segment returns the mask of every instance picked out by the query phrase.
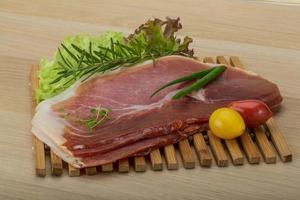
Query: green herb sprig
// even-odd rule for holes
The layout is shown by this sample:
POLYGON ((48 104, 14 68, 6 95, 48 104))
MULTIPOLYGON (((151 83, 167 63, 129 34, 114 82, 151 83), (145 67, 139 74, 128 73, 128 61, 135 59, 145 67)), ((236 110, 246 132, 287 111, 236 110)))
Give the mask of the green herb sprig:
POLYGON ((179 18, 175 19, 168 18, 164 21, 159 19, 149 20, 138 28, 135 33, 130 35, 122 41, 115 41, 111 38, 109 47, 98 46, 94 46, 91 42, 88 49, 81 48, 74 44, 68 47, 62 43, 58 50, 61 59, 58 63, 57 72, 58 77, 49 84, 54 84, 60 81, 66 88, 75 81, 82 78, 85 80, 97 73, 104 73, 108 71, 112 71, 120 68, 121 67, 129 67, 147 60, 152 59, 153 61, 157 58, 169 55, 179 55, 193 57, 193 50, 189 50, 189 45, 192 41, 192 39, 186 36, 183 41, 175 37, 174 33, 183 27, 179 22, 179 18))
POLYGON ((178 99, 183 97, 196 90, 198 90, 213 80, 218 76, 225 71, 226 67, 222 65, 222 66, 215 67, 205 70, 181 77, 175 80, 169 82, 164 85, 155 91, 150 97, 152 97, 159 92, 164 89, 172 85, 177 84, 182 82, 196 80, 194 83, 184 88, 176 93, 172 98, 173 99, 178 99))
POLYGON ((85 119, 80 119, 79 122, 83 124, 91 131, 96 127, 108 119, 109 119, 109 112, 111 112, 111 109, 106 108, 102 108, 98 107, 100 108, 91 108, 90 111, 92 115, 89 118, 85 119))

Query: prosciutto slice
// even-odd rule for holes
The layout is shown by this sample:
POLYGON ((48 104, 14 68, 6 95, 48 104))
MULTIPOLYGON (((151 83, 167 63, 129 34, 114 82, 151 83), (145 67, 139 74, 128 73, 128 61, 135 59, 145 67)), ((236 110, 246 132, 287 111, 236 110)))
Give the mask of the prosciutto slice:
POLYGON ((79 81, 58 96, 44 101, 37 106, 35 115, 32 121, 32 132, 40 139, 50 146, 52 150, 67 162, 78 168, 95 166, 113 162, 123 158, 138 155, 145 155, 155 148, 174 143, 199 131, 208 130, 208 118, 215 109, 225 106, 232 101, 250 99, 262 100, 272 109, 278 107, 282 100, 280 93, 276 85, 252 72, 231 67, 227 67, 224 73, 205 87, 187 97, 177 100, 171 100, 172 96, 184 85, 170 86, 150 99, 150 95, 158 88, 167 82, 188 74, 215 66, 204 64, 194 59, 178 56, 167 56, 159 59, 154 63, 150 61, 109 73, 95 76, 83 82, 79 81), (111 109, 108 119, 90 131, 79 119, 86 119, 90 117, 92 108, 99 108, 99 107, 111 109))

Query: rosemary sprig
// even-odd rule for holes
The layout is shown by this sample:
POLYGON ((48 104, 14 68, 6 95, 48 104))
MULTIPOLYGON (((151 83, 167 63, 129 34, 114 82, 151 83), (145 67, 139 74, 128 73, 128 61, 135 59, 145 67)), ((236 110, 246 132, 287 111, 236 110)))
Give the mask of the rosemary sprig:
MULTIPOLYGON (((162 52, 164 51, 156 52, 158 51, 153 52, 148 50, 149 48, 144 44, 136 42, 133 46, 126 46, 120 43, 114 42, 111 38, 111 43, 110 48, 100 47, 98 45, 98 50, 90 51, 88 52, 72 44, 72 49, 68 49, 65 45, 63 47, 73 60, 74 64, 66 59, 61 53, 62 63, 60 63, 61 68, 60 68, 58 73, 59 75, 51 84, 61 81, 61 79, 65 79, 64 85, 68 84, 68 82, 80 79, 83 76, 85 81, 88 78, 97 73, 104 73, 109 70, 114 70, 123 67, 131 66, 149 59, 153 59, 164 56, 178 54, 175 52, 162 52), (77 51, 77 55, 71 52, 75 50, 77 51), (146 50, 143 52, 139 51, 142 49, 146 50)), ((91 42, 89 46, 92 46, 91 42)))
POLYGON ((115 70, 121 67, 129 67, 147 60, 152 59, 153 61, 157 58, 169 55, 179 55, 193 57, 193 50, 188 49, 192 39, 186 36, 183 41, 175 37, 174 33, 178 31, 182 26, 179 22, 179 18, 175 19, 166 18, 166 21, 156 19, 148 21, 137 29, 134 34, 130 35, 122 41, 115 41, 111 38, 109 46, 94 46, 91 42, 87 50, 74 44, 67 46, 63 44, 58 49, 58 53, 61 59, 58 62, 59 66, 56 68, 58 76, 49 84, 54 84, 58 82, 62 83, 65 88, 67 87, 75 81, 79 79, 85 80, 97 73, 104 73, 107 71, 115 70))
POLYGON ((102 108, 100 107, 98 108, 92 108, 90 109, 91 115, 89 118, 85 119, 80 119, 79 122, 83 124, 91 131, 97 126, 99 125, 108 119, 109 119, 109 112, 111 112, 111 109, 106 108, 102 108))

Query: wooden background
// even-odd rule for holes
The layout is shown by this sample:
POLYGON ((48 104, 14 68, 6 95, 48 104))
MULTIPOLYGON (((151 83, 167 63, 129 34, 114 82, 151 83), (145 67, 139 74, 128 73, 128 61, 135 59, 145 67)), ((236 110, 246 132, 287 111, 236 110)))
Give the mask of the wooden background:
POLYGON ((300 192, 300 125, 299 121, 300 109, 300 1, 263 1, 219 0, 209 1, 191 0, 181 1, 137 0, 111 1, 113 0, 93 1, 89 0, 85 1, 39 0, 26 1, 0 0, 0 7, 0 164, 0 199, 149 199, 298 199, 300 192), (160 17, 169 16, 173 17, 180 16, 184 27, 180 34, 193 36, 195 53, 200 56, 231 55, 239 56, 248 68, 270 79, 278 84, 284 97, 281 112, 275 117, 294 153, 294 162, 284 164, 279 161, 274 165, 261 164, 251 166, 247 164, 239 167, 231 166, 224 168, 213 167, 209 169, 201 168, 198 164, 194 170, 186 170, 154 172, 148 168, 147 173, 136 173, 132 171, 128 174, 113 173, 71 178, 64 173, 63 177, 56 178, 49 175, 45 178, 35 177, 30 125, 30 96, 28 86, 30 65, 36 63, 43 56, 50 57, 64 36, 80 33, 98 34, 106 30, 116 30, 129 32, 152 16, 160 17))

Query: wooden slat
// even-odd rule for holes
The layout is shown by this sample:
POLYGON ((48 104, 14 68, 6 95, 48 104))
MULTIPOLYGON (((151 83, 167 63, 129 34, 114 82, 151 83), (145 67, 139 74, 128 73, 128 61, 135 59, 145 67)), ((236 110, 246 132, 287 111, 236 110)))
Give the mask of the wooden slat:
POLYGON ((80 170, 77 168, 76 168, 69 164, 68 167, 68 173, 70 177, 75 177, 80 176, 80 170))
POLYGON ((101 168, 102 172, 112 172, 113 170, 113 163, 107 163, 109 164, 105 164, 101 166, 101 168))
POLYGON ((203 135, 201 133, 197 133, 193 135, 193 142, 197 155, 199 159, 200 165, 204 167, 210 167, 212 163, 212 158, 209 152, 209 150, 204 139, 203 135))
POLYGON ((150 158, 152 169, 156 171, 158 170, 162 170, 163 168, 163 166, 161 154, 159 149, 155 149, 157 150, 152 150, 154 151, 150 152, 150 158))
MULTIPOLYGON (((260 162, 260 158, 259 153, 249 133, 249 132, 246 131, 240 138, 240 140, 241 142, 246 155, 249 163, 254 164, 256 164, 260 162)), ((238 57, 234 56, 231 56, 230 59, 230 63, 232 66, 244 69, 244 65, 241 62, 238 57)))
POLYGON ((249 163, 252 164, 258 164, 260 162, 260 158, 259 153, 248 131, 245 132, 245 133, 240 136, 240 140, 242 145, 247 158, 249 163))
MULTIPOLYGON (((194 145, 196 149, 197 154, 200 160, 200 165, 203 166, 210 166, 212 162, 212 160, 205 142, 203 135, 201 134, 197 135, 197 133, 194 138, 194 145), (203 156, 202 157, 201 152, 203 152, 203 156), (203 143, 204 140, 204 145, 203 143), (195 140, 196 138, 196 142, 195 140), (202 151, 199 151, 200 150, 202 151)), ((215 63, 215 60, 211 57, 204 57, 203 60, 204 63, 215 63)))
POLYGON ((203 62, 206 63, 215 63, 213 58, 211 57, 205 57, 204 59, 203 57, 203 62))
POLYGON ((243 165, 244 159, 244 157, 241 150, 240 149, 239 145, 236 139, 232 139, 230 140, 225 140, 225 143, 229 152, 231 159, 232 159, 232 163, 235 165, 243 165))
POLYGON ((266 123, 267 126, 270 132, 271 139, 276 149, 277 150, 282 161, 285 162, 292 161, 292 152, 288 145, 287 144, 284 138, 275 122, 273 118, 270 118, 266 123))
POLYGON ((178 165, 175 149, 173 145, 168 145, 164 147, 164 153, 167 165, 167 168, 170 170, 174 170, 178 169, 178 165))
MULTIPOLYGON (((45 155, 44 145, 43 142, 39 140, 36 136, 32 134, 33 136, 33 142, 35 154, 35 167, 36 175, 43 177, 46 176, 46 172, 45 155)), ((38 71, 39 67, 37 65, 33 65, 31 69, 31 78, 30 76, 31 82, 31 88, 32 106, 31 104, 32 116, 33 116, 35 112, 36 103, 35 96, 35 91, 38 86, 38 71)))
POLYGON ((266 163, 276 163, 276 156, 267 137, 264 130, 263 126, 259 126, 259 127, 254 129, 255 134, 256 138, 256 142, 258 145, 258 146, 260 149, 266 163))
POLYGON ((52 175, 56 176, 60 176, 63 172, 63 164, 61 158, 56 155, 52 150, 50 154, 51 161, 51 165, 52 175))
POLYGON ((195 168, 195 160, 189 143, 188 139, 184 139, 180 141, 179 142, 179 148, 182 159, 183 160, 183 164, 184 168, 189 169, 195 168))
POLYGON ((33 136, 33 141, 35 153, 35 167, 36 175, 43 177, 46 176, 46 170, 45 157, 45 153, 44 146, 43 142, 38 139, 34 134, 33 136))
POLYGON ((128 158, 124 158, 126 159, 122 159, 118 161, 118 171, 121 172, 129 172, 130 167, 129 166, 129 162, 128 158))
POLYGON ((87 167, 86 169, 85 167, 86 175, 96 175, 97 173, 97 168, 95 167, 87 167))
MULTIPOLYGON (((209 143, 213 153, 216 160, 217 165, 220 167, 224 167, 228 165, 228 160, 224 149, 220 139, 212 134, 210 131, 208 131, 209 143)), ((208 63, 215 63, 214 59, 210 57, 205 57, 203 60, 203 62, 208 63)), ((227 63, 224 57, 224 59, 223 59, 219 56, 217 56, 217 62, 220 63, 227 63)))
MULTIPOLYGON (((234 165, 242 165, 244 160, 243 155, 239 147, 238 143, 236 139, 231 139, 233 140, 225 140, 225 144, 227 148, 231 158, 234 165)), ((228 65, 228 63, 225 57, 223 56, 217 56, 216 61, 217 59, 217 63, 222 64, 228 65)))
POLYGON ((134 161, 135 171, 138 172, 142 172, 146 171, 146 164, 145 157, 141 156, 136 156, 138 157, 134 157, 134 161))
POLYGON ((241 62, 239 58, 240 57, 235 56, 231 56, 229 60, 230 60, 230 64, 233 66, 238 67, 243 69, 244 67, 244 66, 241 62))
POLYGON ((228 63, 224 56, 218 56, 217 55, 216 60, 218 64, 223 64, 228 65, 228 63))
POLYGON ((37 65, 33 65, 31 68, 30 78, 31 80, 30 84, 31 84, 30 90, 31 92, 31 111, 32 117, 35 113, 35 109, 37 102, 36 104, 35 93, 36 89, 38 86, 39 82, 38 77, 38 73, 39 67, 37 65))
POLYGON ((219 167, 224 167, 228 166, 228 159, 227 157, 224 149, 220 139, 211 133, 211 131, 208 131, 209 143, 215 158, 216 162, 219 167))

